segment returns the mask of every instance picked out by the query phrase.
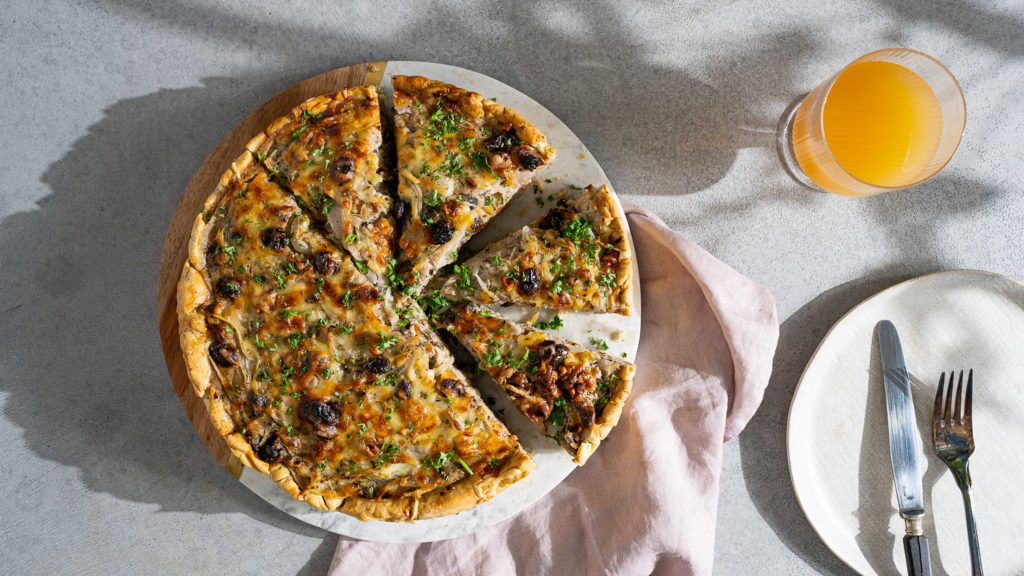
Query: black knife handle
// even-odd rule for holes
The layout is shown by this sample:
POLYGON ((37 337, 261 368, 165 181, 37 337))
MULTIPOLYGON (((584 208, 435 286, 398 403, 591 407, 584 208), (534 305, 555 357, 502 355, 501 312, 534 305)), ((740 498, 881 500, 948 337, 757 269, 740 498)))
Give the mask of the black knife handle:
POLYGON ((929 549, 928 541, 926 537, 921 535, 912 536, 907 534, 903 539, 904 548, 906 556, 908 572, 909 576, 931 576, 929 549))

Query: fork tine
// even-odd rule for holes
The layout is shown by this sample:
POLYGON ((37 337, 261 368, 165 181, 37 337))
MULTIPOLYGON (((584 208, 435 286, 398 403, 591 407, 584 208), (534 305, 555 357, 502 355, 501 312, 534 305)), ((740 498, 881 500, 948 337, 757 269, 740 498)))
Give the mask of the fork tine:
POLYGON ((966 424, 970 425, 971 421, 972 408, 973 378, 973 368, 969 372, 967 385, 963 418, 966 424))
POLYGON ((949 384, 946 395, 944 407, 943 418, 946 422, 947 426, 951 422, 952 416, 951 412, 952 404, 952 400, 954 389, 953 390, 955 375, 955 371, 950 371, 949 384))
POLYGON ((936 395, 932 419, 933 425, 933 430, 941 427, 942 414, 943 396, 945 381, 945 371, 940 376, 940 380, 936 395))
MULTIPOLYGON (((962 417, 962 397, 964 377, 962 369, 960 372, 955 394, 955 408, 950 418, 954 422, 959 422, 962 417)), ((950 391, 952 394, 952 386, 950 391)))

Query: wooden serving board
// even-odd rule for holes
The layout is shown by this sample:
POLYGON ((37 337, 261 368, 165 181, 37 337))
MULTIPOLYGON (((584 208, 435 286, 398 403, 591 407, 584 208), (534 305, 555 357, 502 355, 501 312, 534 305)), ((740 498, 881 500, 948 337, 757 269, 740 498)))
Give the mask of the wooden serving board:
POLYGON ((163 352, 175 391, 188 417, 204 443, 216 459, 237 478, 241 475, 242 464, 232 455, 223 438, 212 425, 202 399, 196 396, 188 378, 180 346, 177 315, 176 288, 186 256, 186 248, 194 221, 208 195, 213 191, 222 174, 243 150, 246 143, 275 119, 283 115, 308 98, 364 84, 380 85, 387 62, 372 62, 335 69, 302 81, 284 90, 263 104, 237 125, 211 152, 189 182, 170 222, 162 253, 157 288, 157 313, 163 352))

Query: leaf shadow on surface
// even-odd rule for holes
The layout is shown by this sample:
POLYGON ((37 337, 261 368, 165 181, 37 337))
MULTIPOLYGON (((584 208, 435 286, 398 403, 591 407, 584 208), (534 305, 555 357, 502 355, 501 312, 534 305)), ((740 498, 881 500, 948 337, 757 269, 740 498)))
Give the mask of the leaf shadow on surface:
POLYGON ((198 87, 168 90, 117 102, 42 175, 42 182, 53 192, 38 203, 38 210, 10 215, 0 222, 0 241, 5 247, 0 262, 8 273, 2 294, 0 336, 5 342, 0 390, 7 395, 4 411, 8 421, 22 429, 26 445, 43 458, 79 469, 80 480, 91 491, 108 493, 120 499, 158 504, 161 510, 205 513, 245 513, 260 521, 309 536, 324 533, 266 505, 216 463, 189 424, 172 389, 163 363, 156 322, 155 285, 166 224, 191 174, 220 137, 261 99, 242 90, 243 85, 262 87, 256 94, 271 93, 276 82, 269 78, 237 79, 207 78, 198 87))
MULTIPOLYGON (((337 31, 315 25, 282 21, 264 34, 265 24, 255 14, 227 12, 201 5, 182 6, 175 2, 139 3, 122 0, 104 0, 118 11, 147 22, 154 21, 226 43, 248 43, 287 63, 287 70, 306 70, 306 77, 341 65, 378 60, 416 60, 442 62, 475 70, 510 84, 549 108, 580 137, 613 180, 646 181, 651 170, 673 185, 671 189, 621 190, 625 193, 669 196, 700 192, 722 179, 736 160, 738 149, 754 147, 773 148, 777 118, 758 118, 749 111, 767 96, 786 103, 797 95, 796 62, 816 52, 818 45, 811 34, 800 29, 763 36, 738 48, 722 46, 731 52, 716 61, 718 68, 704 68, 699 76, 656 63, 657 55, 635 40, 635 28, 646 15, 637 10, 625 15, 623 5, 608 1, 564 4, 558 8, 572 24, 551 22, 549 4, 537 1, 518 2, 514 10, 494 9, 489 27, 469 26, 459 10, 442 5, 424 11, 417 20, 389 22, 387 35, 376 34, 373 26, 337 31), (313 48, 331 45, 331 53, 313 48)), ((686 18, 685 7, 676 7, 680 14, 658 13, 661 18, 686 18)))
MULTIPOLYGON (((449 9, 430 12, 396 32, 403 41, 355 37, 354 41, 329 30, 283 23, 271 33, 252 33, 262 22, 212 7, 165 2, 146 5, 110 0, 107 5, 137 21, 160 23, 232 43, 253 43, 253 51, 271 53, 277 66, 255 61, 254 72, 234 78, 204 78, 199 86, 164 90, 115 102, 40 178, 52 193, 40 201, 38 210, 13 214, 0 221, 1 262, 7 273, 0 308, 0 338, 10 343, 2 352, 6 372, 0 382, 7 419, 23 431, 25 444, 42 458, 77 469, 86 488, 131 501, 159 504, 161 510, 209 514, 242 512, 261 522, 310 537, 324 534, 270 507, 231 477, 210 457, 181 410, 165 372, 157 333, 154 288, 166 225, 189 178, 220 138, 260 103, 293 82, 339 65, 386 58, 443 61, 488 73, 534 96, 576 129, 613 178, 627 171, 668 170, 679 188, 645 193, 670 195, 702 191, 724 177, 756 124, 743 101, 682 71, 654 63, 628 31, 628 20, 602 17, 585 4, 575 14, 592 32, 582 37, 537 27, 531 43, 514 42, 517 28, 537 25, 532 12, 544 4, 530 3, 489 31, 471 30, 449 9), (440 30, 451 42, 425 52, 431 41, 421 30, 440 30), (651 104, 619 113, 638 94, 651 104)), ((737 56, 736 66, 759 67, 767 65, 753 54, 737 56)), ((334 545, 323 544, 309 565, 319 567, 334 545)), ((811 46, 797 34, 784 40, 811 46)))

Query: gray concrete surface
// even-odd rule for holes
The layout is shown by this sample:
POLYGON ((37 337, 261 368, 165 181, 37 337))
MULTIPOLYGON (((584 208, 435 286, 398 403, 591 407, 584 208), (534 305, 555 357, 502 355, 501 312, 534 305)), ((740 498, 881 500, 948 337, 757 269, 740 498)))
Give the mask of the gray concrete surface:
POLYGON ((154 287, 165 226, 187 180, 216 142, 257 104, 296 80, 340 65, 378 59, 421 59, 469 67, 507 82, 551 108, 588 144, 621 194, 651 209, 725 261, 773 289, 784 322, 774 378, 761 410, 745 433, 727 447, 717 536, 716 571, 722 574, 844 573, 844 568, 817 539, 794 501, 785 460, 784 437, 788 401, 803 366, 826 329, 857 301, 898 280, 935 270, 969 266, 1024 278, 1022 171, 1024 122, 1024 5, 983 1, 861 0, 833 4, 816 0, 664 3, 595 1, 572 4, 513 2, 460 7, 454 3, 401 2, 384 9, 371 2, 203 2, 195 0, 6 3, 0 19, 0 426, 0 574, 323 573, 337 539, 267 507, 215 465, 187 422, 169 386, 156 333, 154 287), (964 85, 970 109, 967 135, 954 161, 938 178, 916 189, 864 201, 808 192, 787 179, 771 147, 776 120, 788 102, 861 53, 892 44, 919 48, 949 64, 964 85))

